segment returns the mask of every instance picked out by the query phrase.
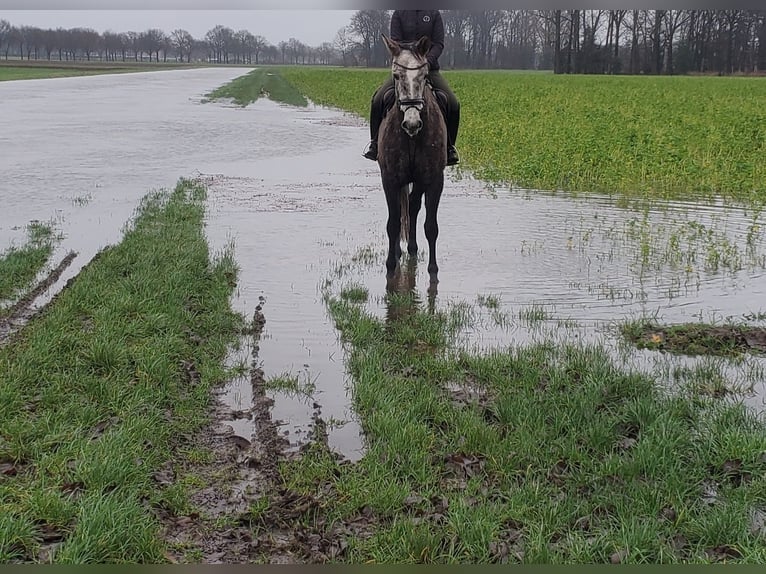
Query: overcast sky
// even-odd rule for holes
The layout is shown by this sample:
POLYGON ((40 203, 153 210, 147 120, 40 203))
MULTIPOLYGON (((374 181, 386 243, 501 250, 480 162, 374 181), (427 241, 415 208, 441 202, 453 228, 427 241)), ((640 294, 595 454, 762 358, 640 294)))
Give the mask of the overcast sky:
POLYGON ((116 32, 144 31, 150 28, 159 28, 169 33, 178 28, 187 29, 195 38, 202 39, 208 30, 219 24, 238 30, 245 29, 256 35, 261 35, 274 45, 293 37, 310 46, 317 46, 324 42, 332 42, 338 30, 349 24, 353 10, 224 10, 220 11, 168 10, 0 10, 0 17, 15 26, 29 25, 44 28, 64 28, 89 27, 101 32, 108 30, 116 32))

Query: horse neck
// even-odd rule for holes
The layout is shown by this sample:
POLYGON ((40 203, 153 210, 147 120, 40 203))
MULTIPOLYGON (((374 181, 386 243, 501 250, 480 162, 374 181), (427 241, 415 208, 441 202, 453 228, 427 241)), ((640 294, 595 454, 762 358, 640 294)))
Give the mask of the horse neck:
POLYGON ((421 118, 424 124, 432 120, 435 115, 440 112, 437 100, 433 89, 430 84, 425 87, 423 94, 424 100, 424 105, 421 114, 421 118))

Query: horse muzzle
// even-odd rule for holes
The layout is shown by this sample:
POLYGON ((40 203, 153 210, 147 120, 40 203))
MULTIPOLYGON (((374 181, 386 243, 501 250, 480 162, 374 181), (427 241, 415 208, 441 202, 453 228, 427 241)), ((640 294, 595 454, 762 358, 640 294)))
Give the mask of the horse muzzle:
POLYGON ((403 130, 412 138, 419 133, 423 126, 423 122, 420 116, 420 113, 424 106, 424 99, 420 98, 414 98, 410 99, 400 99, 398 103, 403 113, 404 118, 401 125, 403 130))
POLYGON ((415 137, 419 133, 423 126, 423 122, 420 116, 420 111, 413 107, 414 108, 408 108, 404 113, 404 118, 401 125, 403 130, 411 137, 415 137))

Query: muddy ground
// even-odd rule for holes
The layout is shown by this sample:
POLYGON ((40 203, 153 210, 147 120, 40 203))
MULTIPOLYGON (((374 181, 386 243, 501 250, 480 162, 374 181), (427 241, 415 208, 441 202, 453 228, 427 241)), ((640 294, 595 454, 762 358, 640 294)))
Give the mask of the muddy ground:
MULTIPOLYGON (((254 313, 251 335, 254 349, 249 378, 253 394, 252 408, 234 412, 217 397, 210 413, 212 424, 179 448, 190 445, 203 448, 214 454, 212 459, 204 463, 171 466, 158 473, 154 479, 164 488, 188 473, 206 485, 193 493, 190 502, 197 511, 185 516, 174 516, 160 509, 156 514, 164 526, 164 533, 171 548, 167 556, 170 562, 237 563, 321 563, 341 558, 348 544, 348 538, 372 535, 375 517, 363 514, 343 524, 329 524, 322 514, 326 496, 328 501, 332 499, 333 483, 318 484, 316 497, 299 494, 284 487, 279 471, 280 462, 301 456, 301 451, 287 452, 290 445, 271 413, 274 402, 266 393, 264 374, 257 351, 266 320, 259 306, 254 313), (249 439, 235 434, 231 426, 218 421, 250 419, 255 432, 249 439), (255 506, 265 510, 255 513, 255 506)), ((319 448, 329 451, 326 429, 319 404, 313 403, 312 438, 302 445, 302 449, 319 448)), ((193 365, 188 365, 189 376, 195 376, 193 365)))
POLYGON ((37 306, 39 298, 50 289, 60 278, 65 271, 72 263, 77 256, 75 252, 70 252, 51 270, 44 274, 43 278, 26 293, 5 310, 0 317, 0 345, 4 344, 28 322, 39 310, 37 306))

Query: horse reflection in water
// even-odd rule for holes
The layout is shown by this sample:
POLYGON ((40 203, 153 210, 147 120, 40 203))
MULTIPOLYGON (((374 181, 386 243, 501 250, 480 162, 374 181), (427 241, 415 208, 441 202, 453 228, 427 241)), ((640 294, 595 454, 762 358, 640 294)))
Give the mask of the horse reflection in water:
MULTIPOLYGON (((410 256, 404 266, 400 266, 399 272, 392 278, 387 279, 386 288, 386 323, 394 323, 413 315, 420 309, 422 302, 421 297, 416 288, 417 270, 417 262, 416 257, 410 256)), ((427 298, 428 312, 432 315, 435 311, 435 304, 437 293, 437 283, 431 282, 427 291, 427 298)))

